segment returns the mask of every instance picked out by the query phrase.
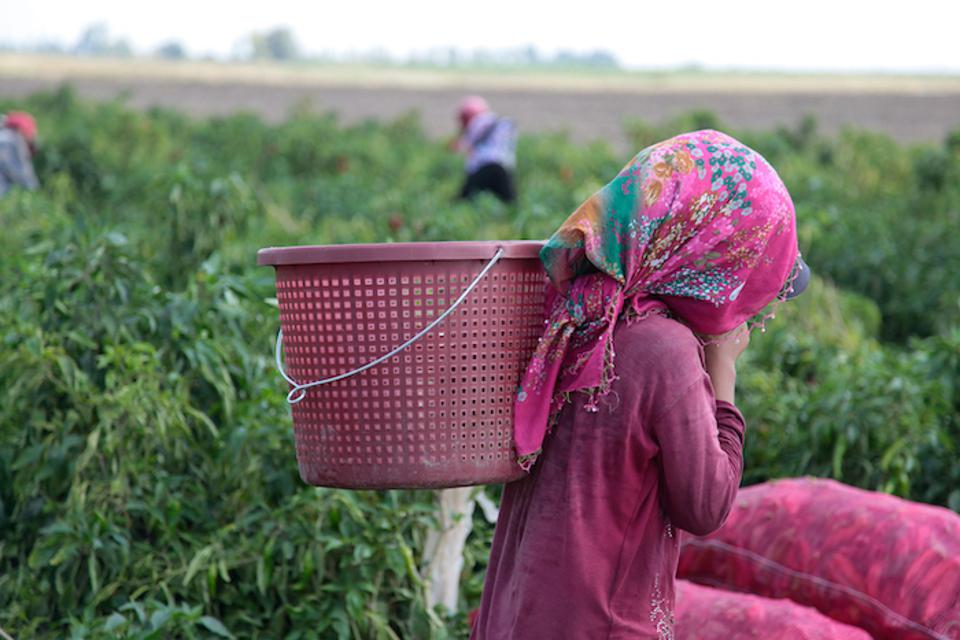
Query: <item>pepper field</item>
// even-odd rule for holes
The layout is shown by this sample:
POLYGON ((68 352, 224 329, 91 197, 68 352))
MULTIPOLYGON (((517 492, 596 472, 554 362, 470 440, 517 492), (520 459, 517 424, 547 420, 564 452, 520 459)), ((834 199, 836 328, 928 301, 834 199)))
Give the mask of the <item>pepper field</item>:
MULTIPOLYGON (((607 144, 575 142, 560 134, 525 133, 518 148, 520 202, 511 208, 485 197, 471 204, 455 203, 462 165, 415 117, 345 124, 302 108, 277 125, 248 114, 193 119, 169 109, 135 110, 120 101, 87 104, 67 88, 0 102, 0 110, 30 109, 40 121, 42 144, 37 160, 41 191, 11 193, 0 201, 0 625, 16 638, 466 638, 465 611, 478 603, 492 530, 478 511, 466 552, 459 615, 426 610, 421 567, 423 543, 435 510, 431 492, 352 492, 306 487, 297 476, 285 390, 272 364, 272 341, 277 325, 272 270, 255 266, 255 251, 262 246, 354 242, 543 238, 630 158, 607 144)), ((960 133, 959 127, 936 143, 904 145, 883 134, 853 128, 822 134, 810 118, 792 128, 729 131, 766 156, 783 177, 797 204, 801 248, 818 277, 798 302, 783 306, 765 333, 754 336, 742 364, 738 399, 748 422, 745 483, 809 473, 960 510, 960 133)), ((707 111, 659 124, 630 120, 623 134, 634 149, 687 129, 726 126, 707 111)))

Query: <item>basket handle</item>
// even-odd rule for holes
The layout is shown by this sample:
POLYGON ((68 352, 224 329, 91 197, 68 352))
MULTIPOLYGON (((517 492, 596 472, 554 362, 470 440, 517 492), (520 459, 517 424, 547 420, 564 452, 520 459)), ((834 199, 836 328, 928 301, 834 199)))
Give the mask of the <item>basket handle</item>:
POLYGON ((498 250, 473 281, 452 304, 447 310, 431 322, 415 335, 400 346, 368 363, 353 370, 320 380, 304 383, 299 383, 290 377, 284 370, 282 359, 282 327, 278 332, 275 347, 275 357, 277 369, 282 377, 293 387, 287 395, 287 403, 296 404, 306 398, 306 389, 331 383, 351 377, 369 369, 393 357, 417 342, 449 316, 457 307, 461 305, 472 291, 503 256, 504 248, 498 246, 498 250))

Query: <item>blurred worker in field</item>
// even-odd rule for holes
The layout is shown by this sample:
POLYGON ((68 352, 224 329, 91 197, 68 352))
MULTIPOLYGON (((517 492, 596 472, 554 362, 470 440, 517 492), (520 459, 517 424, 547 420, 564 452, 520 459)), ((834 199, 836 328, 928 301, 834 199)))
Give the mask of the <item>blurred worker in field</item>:
POLYGON ((31 189, 38 188, 38 183, 32 163, 37 133, 37 126, 34 117, 24 112, 11 112, 5 115, 0 115, 0 182, 0 197, 15 186, 31 189))
POLYGON ((516 138, 516 129, 513 122, 494 113, 484 99, 478 96, 468 96, 461 101, 458 111, 460 126, 460 135, 454 142, 455 148, 466 155, 466 177, 459 197, 466 200, 483 191, 491 192, 504 202, 511 203, 516 197, 514 178, 516 138))

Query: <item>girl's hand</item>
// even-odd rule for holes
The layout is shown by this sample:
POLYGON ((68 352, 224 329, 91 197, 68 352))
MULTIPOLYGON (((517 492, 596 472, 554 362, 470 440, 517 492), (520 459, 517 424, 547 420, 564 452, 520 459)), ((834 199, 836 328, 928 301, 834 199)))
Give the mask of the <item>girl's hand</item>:
POLYGON ((749 344, 750 334, 745 323, 729 332, 718 336, 700 336, 704 343, 705 370, 711 379, 716 399, 734 403, 736 375, 736 361, 749 344))

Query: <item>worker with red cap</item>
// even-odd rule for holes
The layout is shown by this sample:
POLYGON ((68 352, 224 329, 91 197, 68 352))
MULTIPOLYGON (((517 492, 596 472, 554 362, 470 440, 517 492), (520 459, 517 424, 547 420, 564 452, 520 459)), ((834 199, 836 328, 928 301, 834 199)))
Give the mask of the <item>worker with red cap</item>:
POLYGON ((513 173, 515 168, 516 129, 511 120, 499 116, 491 110, 487 102, 479 96, 468 96, 461 101, 458 112, 460 125, 460 134, 455 147, 466 155, 466 178, 460 194, 461 199, 469 199, 484 191, 490 192, 506 203, 514 202, 516 195, 513 173))
POLYGON ((10 112, 0 117, 0 167, 0 197, 15 186, 33 190, 39 186, 32 162, 32 157, 35 152, 37 125, 33 116, 25 112, 10 112))

